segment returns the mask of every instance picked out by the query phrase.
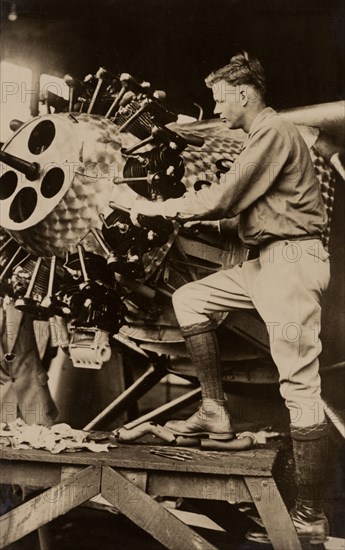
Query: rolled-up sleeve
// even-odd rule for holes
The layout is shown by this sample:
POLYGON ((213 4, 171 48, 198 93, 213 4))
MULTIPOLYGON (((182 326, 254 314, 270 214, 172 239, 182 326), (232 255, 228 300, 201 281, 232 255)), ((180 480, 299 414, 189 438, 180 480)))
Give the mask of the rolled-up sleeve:
POLYGON ((273 126, 261 126, 248 136, 247 146, 236 159, 229 172, 223 175, 220 180, 212 183, 210 187, 203 188, 198 191, 189 191, 182 197, 178 199, 169 199, 162 204, 165 217, 177 218, 185 220, 192 219, 212 219, 231 218, 242 212, 268 191, 278 176, 287 160, 291 150, 290 145, 273 126))

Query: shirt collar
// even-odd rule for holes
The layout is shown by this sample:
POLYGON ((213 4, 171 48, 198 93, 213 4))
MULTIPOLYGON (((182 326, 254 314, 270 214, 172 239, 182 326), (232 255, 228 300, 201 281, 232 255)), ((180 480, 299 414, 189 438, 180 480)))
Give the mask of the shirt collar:
POLYGON ((248 133, 248 136, 254 131, 256 127, 260 125, 264 119, 273 114, 276 114, 276 111, 270 107, 266 107, 260 111, 253 121, 251 125, 250 129, 248 133))

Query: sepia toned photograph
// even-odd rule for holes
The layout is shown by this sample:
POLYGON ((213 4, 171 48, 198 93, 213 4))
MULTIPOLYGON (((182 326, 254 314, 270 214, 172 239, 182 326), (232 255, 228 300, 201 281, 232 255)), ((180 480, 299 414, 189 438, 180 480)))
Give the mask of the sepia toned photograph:
POLYGON ((345 2, 337 0, 0 0, 0 549, 27 550, 345 550, 345 2))

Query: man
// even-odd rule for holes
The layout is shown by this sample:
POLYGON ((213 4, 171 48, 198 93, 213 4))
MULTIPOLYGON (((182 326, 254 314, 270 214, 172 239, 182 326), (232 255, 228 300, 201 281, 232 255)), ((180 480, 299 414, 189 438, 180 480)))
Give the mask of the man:
POLYGON ((279 372, 280 390, 290 414, 298 490, 298 498, 291 515, 300 538, 316 542, 325 540, 328 532, 327 521, 321 505, 324 466, 327 452, 327 424, 321 399, 318 357, 322 347, 319 338, 321 309, 319 300, 329 281, 329 262, 320 237, 327 223, 319 186, 307 148, 297 129, 265 104, 265 74, 260 62, 244 53, 233 56, 228 65, 211 74, 205 81, 211 87, 216 104, 215 111, 231 129, 241 128, 248 134, 242 150, 230 171, 219 181, 197 192, 190 191, 181 198, 158 203, 139 200, 134 203, 130 218, 135 224, 139 213, 149 216, 161 215, 181 220, 218 219, 239 215, 239 237, 248 248, 251 259, 231 269, 218 272, 199 281, 190 283, 177 290, 173 298, 175 312, 193 362, 196 367, 202 391, 202 405, 194 415, 185 421, 171 421, 167 424, 176 434, 206 436, 217 439, 230 439, 233 435, 230 416, 227 410, 222 387, 219 352, 215 330, 220 315, 237 308, 256 309, 266 324, 270 337, 271 353, 279 372))
MULTIPOLYGON (((28 424, 52 425, 56 419, 58 411, 53 400, 47 383, 48 376, 42 364, 39 353, 33 325, 33 320, 31 316, 18 310, 14 306, 14 299, 6 295, 0 298, 0 423, 14 422, 17 418, 21 418, 28 424)), ((10 485, 0 484, 0 515, 4 514, 13 508, 19 500, 19 493, 10 485)), ((40 334, 39 338, 46 338, 47 334, 40 334)))
MULTIPOLYGON (((38 337, 40 346, 47 341, 47 326, 40 324, 41 332, 35 335, 32 316, 17 310, 14 305, 14 298, 7 295, 0 298, 0 422, 12 422, 21 417, 28 424, 52 425, 56 419, 58 411, 50 393, 48 385, 48 376, 40 358, 37 342, 38 337)), ((11 281, 15 292, 26 283, 20 270, 14 271, 11 281)))
MULTIPOLYGON (((20 417, 28 424, 34 424, 49 425, 53 424, 57 416, 57 409, 50 393, 47 382, 48 376, 40 358, 33 327, 33 321, 30 316, 15 309, 13 302, 6 299, 1 308, 1 316, 3 320, 6 314, 6 321, 2 323, 2 343, 0 347, 1 357, 0 380, 0 393, 1 397, 0 422, 11 422, 20 417)), ((43 333, 42 338, 47 337, 43 333)))

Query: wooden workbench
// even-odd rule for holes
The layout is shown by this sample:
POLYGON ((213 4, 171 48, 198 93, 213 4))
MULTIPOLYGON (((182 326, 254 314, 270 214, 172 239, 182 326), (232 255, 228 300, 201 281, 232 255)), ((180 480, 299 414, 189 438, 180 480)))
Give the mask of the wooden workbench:
POLYGON ((150 496, 155 495, 220 500, 232 503, 245 502, 254 502, 276 550, 300 550, 301 546, 287 510, 278 491, 271 472, 277 455, 275 449, 259 449, 223 454, 214 453, 214 457, 203 456, 199 453, 194 460, 178 461, 149 453, 152 446, 140 445, 121 445, 107 453, 95 453, 87 452, 52 454, 46 451, 2 449, 0 453, 1 483, 12 483, 46 490, 3 516, 0 521, 0 548, 3 548, 95 496, 100 494, 122 513, 166 547, 173 550, 199 549, 214 550, 214 546, 173 515, 150 496))

